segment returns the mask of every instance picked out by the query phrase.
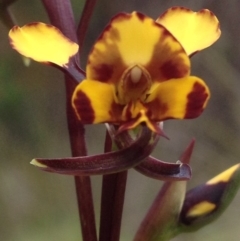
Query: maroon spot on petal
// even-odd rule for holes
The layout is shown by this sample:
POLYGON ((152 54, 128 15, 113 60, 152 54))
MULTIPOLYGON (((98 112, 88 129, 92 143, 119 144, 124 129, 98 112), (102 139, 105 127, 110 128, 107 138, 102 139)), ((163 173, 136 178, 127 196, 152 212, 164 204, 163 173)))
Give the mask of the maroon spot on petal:
POLYGON ((189 119, 198 117, 201 113, 202 113, 204 104, 208 96, 208 94, 206 91, 205 87, 200 84, 196 82, 194 85, 192 90, 191 93, 189 93, 187 97, 188 101, 186 107, 186 113, 184 117, 184 118, 189 119))
POLYGON ((145 15, 139 12, 136 12, 136 14, 139 19, 139 20, 144 21, 144 19, 147 17, 145 15))
POLYGON ((111 106, 111 110, 109 112, 110 117, 111 115, 112 122, 117 123, 121 122, 122 114, 124 106, 125 105, 121 105, 117 103, 113 102, 111 106))
POLYGON ((90 124, 94 122, 95 116, 94 109, 92 108, 91 101, 88 97, 82 90, 78 91, 75 98, 73 103, 78 116, 80 117, 81 121, 85 124, 90 124))
POLYGON ((132 118, 132 114, 131 109, 133 105, 132 101, 131 103, 130 101, 129 103, 126 107, 126 114, 125 115, 127 120, 131 120, 132 118))
POLYGON ((160 68, 160 70, 162 74, 166 80, 173 78, 180 78, 186 76, 188 74, 189 70, 188 66, 186 66, 183 64, 181 64, 182 60, 179 58, 177 59, 173 60, 175 61, 170 60, 164 63, 160 68))
POLYGON ((148 110, 147 114, 152 121, 161 121, 167 119, 169 119, 169 117, 167 118, 161 118, 162 115, 163 117, 168 110, 168 107, 166 103, 163 103, 159 100, 157 99, 145 104, 147 106, 148 110))
POLYGON ((95 77, 98 81, 104 82, 108 82, 108 80, 112 77, 113 71, 113 66, 105 64, 99 64, 101 65, 94 66, 95 74, 96 74, 95 77))

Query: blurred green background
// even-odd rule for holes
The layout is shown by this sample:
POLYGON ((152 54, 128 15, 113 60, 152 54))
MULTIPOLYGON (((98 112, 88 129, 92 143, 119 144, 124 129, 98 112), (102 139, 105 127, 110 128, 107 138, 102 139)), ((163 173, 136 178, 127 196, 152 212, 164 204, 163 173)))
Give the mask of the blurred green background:
MULTIPOLYGON (((28 68, 24 67, 21 57, 8 45, 8 29, 0 22, 1 43, 0 48, 0 178, 0 240, 9 241, 75 241, 80 240, 80 233, 73 177, 64 176, 42 172, 29 164, 30 160, 35 157, 61 157, 70 155, 65 116, 65 94, 62 74, 56 69, 33 62, 28 68)), ((188 186, 190 188, 204 182, 229 167, 239 162, 240 150, 240 44, 240 2, 236 0, 227 1, 207 0, 132 0, 99 0, 94 13, 83 50, 83 63, 85 63, 87 54, 98 35, 113 15, 120 11, 130 12, 136 9, 156 19, 167 8, 177 5, 188 7, 196 11, 205 8, 212 10, 220 20, 222 32, 221 39, 210 48, 192 57, 192 74, 203 78, 210 87, 212 96, 209 104, 203 115, 196 120, 170 121, 165 122, 165 131, 170 138, 170 142, 162 138, 155 152, 155 156, 166 161, 175 162, 193 136, 197 141, 192 160, 193 177, 188 186)), ((131 240, 141 220, 162 184, 160 181, 152 180, 131 170, 128 181, 122 228, 122 241, 131 240)), ((212 224, 195 233, 181 235, 173 241, 203 240, 212 241, 236 241, 240 239, 239 219, 240 213, 239 205, 240 197, 240 191, 232 204, 220 218, 212 224)), ((43 7, 40 1, 19 0, 10 7, 19 25, 35 21, 49 22, 43 7)), ((104 135, 104 126, 100 125, 87 126, 87 142, 90 154, 102 152, 102 146, 104 135)), ((94 196, 96 212, 99 212, 100 189, 101 177, 93 177, 94 196)), ((76 18, 78 21, 84 1, 76 0, 72 1, 76 18)), ((99 218, 97 213, 97 224, 99 218)))

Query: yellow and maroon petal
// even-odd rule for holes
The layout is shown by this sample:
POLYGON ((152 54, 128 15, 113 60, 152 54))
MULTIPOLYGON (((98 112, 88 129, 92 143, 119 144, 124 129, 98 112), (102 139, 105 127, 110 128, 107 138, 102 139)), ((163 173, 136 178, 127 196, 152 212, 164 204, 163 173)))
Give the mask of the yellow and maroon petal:
POLYGON ((189 74, 190 64, 189 59, 181 45, 164 27, 158 24, 150 18, 138 12, 134 12, 130 14, 121 13, 114 17, 95 44, 89 56, 86 73, 88 79, 95 79, 104 82, 108 82, 115 83, 119 81, 124 71, 129 67, 138 65, 147 69, 153 80, 163 81, 172 78, 180 78, 189 74))
POLYGON ((194 12, 189 9, 181 7, 174 7, 169 9, 155 21, 159 23, 169 30, 173 36, 175 36, 177 40, 181 43, 188 55, 190 55, 209 46, 215 42, 220 36, 221 32, 219 26, 219 22, 217 18, 210 10, 204 9, 198 12, 194 12))
POLYGON ((201 114, 205 107, 207 103, 210 96, 209 90, 205 83, 200 79, 193 76, 183 78, 179 79, 173 79, 159 84, 159 85, 149 96, 145 105, 150 110, 151 120, 159 121, 169 119, 183 119, 196 118, 201 114))
POLYGON ((40 62, 48 62, 53 63, 62 67, 66 66, 69 62, 69 58, 75 55, 78 51, 78 45, 63 35, 61 31, 54 26, 38 22, 39 23, 34 23, 28 24, 22 27, 16 26, 11 29, 9 33, 10 42, 13 48, 21 54, 34 60, 40 62))
POLYGON ((73 95, 72 102, 73 106, 78 117, 84 124, 100 123, 105 122, 117 122, 121 121, 121 116, 123 107, 115 102, 114 86, 112 85, 93 80, 85 80, 79 84, 75 90, 73 95))

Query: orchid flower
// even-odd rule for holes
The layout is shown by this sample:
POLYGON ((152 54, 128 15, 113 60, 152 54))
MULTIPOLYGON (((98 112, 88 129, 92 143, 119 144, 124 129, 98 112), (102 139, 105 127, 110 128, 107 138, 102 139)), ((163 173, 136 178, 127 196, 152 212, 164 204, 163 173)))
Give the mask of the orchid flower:
MULTIPOLYGON (((89 54, 86 69, 86 77, 77 87, 73 95, 72 101, 73 107, 79 119, 83 124, 106 123, 112 123, 120 126, 119 131, 130 129, 144 123, 153 131, 161 134, 161 130, 156 123, 168 119, 186 119, 198 117, 205 108, 210 96, 209 88, 200 78, 190 75, 190 61, 189 56, 209 46, 220 37, 219 23, 216 17, 208 10, 202 10, 197 13, 183 7, 175 7, 169 9, 155 21, 147 16, 139 12, 127 13, 120 13, 114 17, 97 40, 89 54)), ((12 46, 20 53, 37 61, 48 63, 59 66, 71 74, 71 61, 78 52, 79 46, 64 36, 58 29, 53 26, 41 23, 32 23, 21 28, 17 26, 12 29, 9 34, 12 46)))

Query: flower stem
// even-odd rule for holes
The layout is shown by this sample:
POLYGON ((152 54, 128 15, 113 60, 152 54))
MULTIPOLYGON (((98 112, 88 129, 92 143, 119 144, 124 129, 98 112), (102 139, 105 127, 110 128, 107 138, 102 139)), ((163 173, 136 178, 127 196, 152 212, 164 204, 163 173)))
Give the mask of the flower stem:
MULTIPOLYGON (((82 231, 83 241, 97 241, 97 237, 96 230, 94 210, 92 195, 90 176, 75 176, 75 184, 76 188, 77 198, 79 213, 81 224, 82 231)), ((72 154, 74 156, 82 156, 87 155, 84 136, 84 128, 80 122, 78 121, 71 105, 71 101, 72 93, 75 87, 76 83, 67 75, 65 78, 66 87, 67 109, 67 113, 68 127, 70 139, 72 154)))
MULTIPOLYGON (((101 213, 100 222, 100 228, 99 241, 118 241, 120 237, 120 232, 122 215, 125 193, 127 177, 127 171, 106 175, 103 176, 102 187, 101 213)), ((111 151, 112 145, 111 139, 107 131, 105 143, 105 152, 111 151)))
POLYGON ((0 10, 0 17, 3 22, 9 29, 13 27, 15 24, 14 16, 11 13, 8 7, 5 8, 1 9, 0 10))
POLYGON ((71 2, 70 0, 42 0, 44 6, 47 12, 50 19, 51 23, 62 31, 64 35, 71 39, 72 41, 77 42, 77 39, 75 23, 73 15, 72 7, 71 2))
MULTIPOLYGON (((84 7, 79 24, 77 28, 78 43, 82 48, 83 43, 86 33, 91 17, 97 0, 86 0, 85 3, 84 7)), ((81 47, 80 50, 81 52, 81 47)))
POLYGON ((75 176, 75 185, 77 197, 78 207, 80 220, 81 222, 81 226, 83 241, 97 241, 97 235, 96 230, 95 219, 91 189, 91 181, 89 176, 75 176))
MULTIPOLYGON (((75 183, 77 195, 77 199, 82 230, 83 241, 97 241, 96 227, 95 222, 94 210, 92 196, 90 177, 86 176, 82 177, 78 176, 75 176, 75 183)), ((69 75, 65 75, 66 97, 66 107, 68 127, 69 134, 72 153, 72 156, 83 156, 87 154, 85 143, 84 134, 84 128, 82 124, 78 121, 71 105, 71 101, 73 90, 75 89, 77 82, 73 80, 69 75)), ((42 0, 52 24, 59 28, 63 33, 73 41, 77 43, 77 37, 75 29, 75 23, 71 4, 71 0, 42 0)))

